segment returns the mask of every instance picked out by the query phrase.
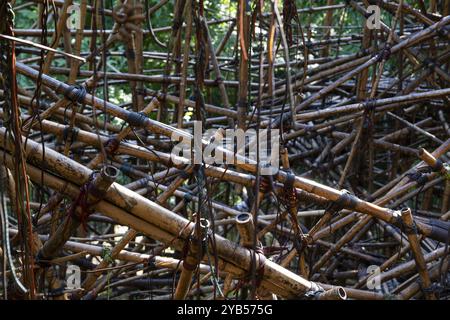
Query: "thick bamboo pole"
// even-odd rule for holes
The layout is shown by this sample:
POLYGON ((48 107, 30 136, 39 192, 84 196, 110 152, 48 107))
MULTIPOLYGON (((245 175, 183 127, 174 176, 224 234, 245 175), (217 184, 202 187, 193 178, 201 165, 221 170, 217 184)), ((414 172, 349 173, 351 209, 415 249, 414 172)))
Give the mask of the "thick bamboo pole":
MULTIPOLYGON (((173 235, 182 239, 187 239, 193 230, 194 224, 149 200, 115 183, 113 183, 106 194, 105 199, 112 204, 119 207, 140 218, 150 222, 163 231, 173 235)), ((264 266, 264 279, 273 292, 287 297, 291 297, 302 294, 309 290, 312 286, 310 281, 304 279, 268 260, 263 261, 259 261, 259 267, 264 266)), ((79 183, 88 180, 91 170, 49 149, 46 149, 46 168, 52 167, 52 172, 59 174, 73 183, 79 183)), ((230 263, 229 267, 233 268, 244 268, 244 270, 250 270, 252 262, 252 254, 249 249, 244 249, 217 235, 215 235, 217 254, 223 259, 230 263)), ((36 165, 43 165, 41 156, 42 146, 31 141, 28 141, 26 150, 28 160, 33 162, 36 165)), ((131 227, 137 230, 142 228, 133 224, 131 227)), ((149 234, 149 236, 154 236, 154 234, 149 234)), ((4 142, 3 138, 0 143, 4 142)))

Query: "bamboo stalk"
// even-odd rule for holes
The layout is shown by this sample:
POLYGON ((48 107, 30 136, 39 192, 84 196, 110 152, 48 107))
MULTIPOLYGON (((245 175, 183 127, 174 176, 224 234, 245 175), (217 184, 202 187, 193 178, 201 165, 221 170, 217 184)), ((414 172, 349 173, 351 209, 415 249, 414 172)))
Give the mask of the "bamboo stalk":
MULTIPOLYGON (((425 297, 429 300, 433 300, 436 299, 435 295, 426 291, 431 284, 430 278, 427 270, 426 265, 418 239, 414 231, 409 232, 408 230, 407 234, 410 245, 411 250, 413 253, 417 268, 420 276, 425 297)), ((410 208, 402 210, 402 219, 405 225, 413 231, 414 226, 414 222, 410 208)))

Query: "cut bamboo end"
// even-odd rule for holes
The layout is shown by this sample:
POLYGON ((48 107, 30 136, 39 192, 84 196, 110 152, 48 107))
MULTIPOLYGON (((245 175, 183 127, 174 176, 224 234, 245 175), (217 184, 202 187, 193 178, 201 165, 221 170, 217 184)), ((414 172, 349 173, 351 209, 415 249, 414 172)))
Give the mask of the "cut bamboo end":
POLYGON ((318 300, 345 300, 347 299, 347 295, 346 291, 343 287, 337 286, 339 287, 334 287, 322 293, 320 293, 317 299, 318 300))
POLYGON ((240 242, 243 247, 247 247, 248 248, 253 246, 253 235, 255 230, 252 215, 248 213, 242 213, 236 216, 236 226, 241 237, 240 242))

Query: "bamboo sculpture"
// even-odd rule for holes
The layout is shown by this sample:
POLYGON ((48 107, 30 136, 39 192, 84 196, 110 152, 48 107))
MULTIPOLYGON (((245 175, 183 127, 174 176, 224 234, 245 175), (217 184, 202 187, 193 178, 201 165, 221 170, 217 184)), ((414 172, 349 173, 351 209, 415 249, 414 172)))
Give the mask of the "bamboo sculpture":
POLYGON ((2 299, 65 300, 120 299, 315 299, 320 300, 449 299, 450 189, 450 1, 342 1, 244 1, 210 4, 195 0, 116 0, 114 4, 85 0, 0 1, 0 137, 1 295, 2 299), (70 283, 66 270, 77 269, 78 284, 70 283))

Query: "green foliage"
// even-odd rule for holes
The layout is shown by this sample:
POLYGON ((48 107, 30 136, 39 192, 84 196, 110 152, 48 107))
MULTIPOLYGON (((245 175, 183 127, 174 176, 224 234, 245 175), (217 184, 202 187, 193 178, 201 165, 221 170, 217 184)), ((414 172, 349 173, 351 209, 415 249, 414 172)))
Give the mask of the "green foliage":
MULTIPOLYGON (((151 25, 158 39, 164 44, 168 44, 172 37, 172 30, 175 0, 171 0, 155 12, 149 17, 151 25)), ((354 10, 349 9, 334 11, 340 14, 333 15, 333 25, 340 27, 332 30, 332 34, 337 34, 343 37, 357 34, 361 34, 364 18, 354 10)), ((205 16, 208 21, 224 19, 236 17, 237 5, 237 0, 204 0, 205 16)), ((299 19, 307 41, 318 40, 322 38, 325 29, 321 28, 324 24, 325 10, 313 13, 299 13, 299 19)), ((36 27, 39 21, 38 10, 38 4, 25 0, 17 0, 14 7, 21 9, 16 11, 16 29, 31 29, 36 27)), ((117 104, 131 101, 131 93, 129 84, 120 85, 110 86, 108 94, 110 101, 117 104)), ((114 72, 128 72, 128 63, 121 55, 108 55, 107 64, 107 71, 114 72)), ((214 46, 217 47, 225 35, 231 23, 231 21, 215 24, 209 26, 214 46)), ((163 74, 166 63, 166 56, 162 59, 144 59, 144 70, 149 71, 145 74, 163 74)), ((154 53, 167 53, 167 49, 161 48, 148 33, 144 37, 144 51, 154 53)), ((237 33, 235 29, 221 55, 232 58, 237 54, 236 49, 237 33)), ((332 50, 330 55, 344 55, 354 53, 360 50, 359 44, 352 43, 347 45, 341 45, 339 52, 332 50)), ((207 103, 222 105, 218 89, 214 88, 204 92, 207 103)), ((326 0, 303 1, 296 0, 297 9, 325 6, 327 4, 326 0)), ((92 37, 85 37, 82 42, 82 53, 90 52, 92 37)), ((68 60, 61 58, 53 59, 52 66, 69 68, 68 60)), ((109 50, 109 52, 125 52, 125 47, 122 42, 116 42, 109 50)), ((32 87, 33 83, 24 77, 18 76, 19 85, 24 88, 32 87)), ((390 26, 392 22, 392 16, 382 10, 382 21, 390 26)), ((111 16, 105 16, 105 29, 112 29, 114 22, 111 16)), ((105 9, 112 10, 118 1, 108 0, 104 2, 105 9)), ((257 40, 259 31, 255 31, 256 38, 252 41, 252 53, 260 45, 257 40)), ((146 87, 157 90, 161 89, 161 85, 156 83, 145 83, 146 87)), ((223 72, 223 76, 227 79, 234 79, 235 75, 233 72, 223 72)), ((191 43, 191 54, 195 54, 195 31, 191 43)), ((276 76, 284 77, 285 70, 277 67, 276 76)), ((265 1, 263 12, 270 12, 270 2, 265 1)), ((99 33, 95 47, 102 47, 102 38, 99 33)), ((34 55, 21 53, 19 59, 36 57, 34 55)), ((53 75, 59 80, 65 81, 68 77, 64 75, 53 75)), ((282 62, 284 58, 280 49, 276 60, 282 62)), ((420 10, 419 2, 414 2, 410 5, 420 10)), ((81 65, 81 70, 89 70, 89 64, 81 65)), ((47 25, 48 30, 55 28, 53 21, 47 25)), ((256 71, 252 76, 252 81, 258 81, 256 71)), ((147 20, 143 22, 143 29, 148 30, 147 20)), ((149 8, 157 2, 148 0, 149 8)), ((91 21, 91 13, 88 12, 86 21, 91 21)), ((234 104, 234 98, 231 90, 229 97, 234 104)), ((283 2, 279 0, 279 8, 281 13, 283 2)), ((395 63, 391 61, 387 64, 386 69, 392 68, 390 64, 395 63)), ((52 43, 52 37, 48 37, 47 43, 52 43)), ((39 38, 33 38, 33 41, 42 42, 39 38)), ((96 94, 104 95, 98 88, 96 94)), ((424 6, 429 7, 429 1, 427 0, 424 6)), ((336 5, 344 1, 334 1, 336 5)), ((59 49, 63 50, 61 40, 59 49)), ((85 27, 90 28, 90 22, 85 27)), ((253 8, 257 3, 253 1, 253 8)), ((73 3, 81 3, 77 0, 73 3)), ((53 13, 51 6, 49 11, 53 13)), ((262 36, 266 36, 265 30, 262 36)), ((184 38, 184 31, 181 36, 184 38)))

